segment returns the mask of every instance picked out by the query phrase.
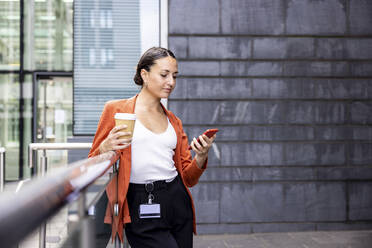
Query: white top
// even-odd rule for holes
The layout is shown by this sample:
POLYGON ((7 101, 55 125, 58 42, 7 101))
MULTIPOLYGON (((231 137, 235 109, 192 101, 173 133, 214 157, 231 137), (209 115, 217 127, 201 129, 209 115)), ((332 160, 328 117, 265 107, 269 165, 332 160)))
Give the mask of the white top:
POLYGON ((174 165, 173 157, 177 142, 176 133, 168 118, 168 127, 165 132, 158 134, 154 133, 148 129, 137 119, 135 124, 131 146, 131 168, 130 183, 146 183, 158 180, 170 180, 177 176, 178 173, 174 165))

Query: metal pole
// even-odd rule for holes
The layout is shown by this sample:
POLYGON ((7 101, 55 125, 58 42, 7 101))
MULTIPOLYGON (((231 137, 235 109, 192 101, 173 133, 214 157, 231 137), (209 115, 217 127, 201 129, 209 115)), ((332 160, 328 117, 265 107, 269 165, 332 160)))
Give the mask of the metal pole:
POLYGON ((86 215, 85 207, 86 205, 86 190, 82 190, 81 192, 81 196, 79 197, 78 204, 78 214, 80 219, 83 219, 86 215))
MULTIPOLYGON (((121 248, 121 243, 118 235, 115 235, 114 247, 117 248, 121 248)), ((118 170, 119 160, 117 160, 113 167, 113 176, 116 176, 117 177, 118 170)), ((118 204, 117 202, 114 206, 114 215, 117 216, 118 214, 118 204)), ((118 193, 118 189, 116 189, 117 194, 118 193)), ((117 198, 115 199, 118 199, 118 196, 116 196, 117 198)), ((112 224, 114 224, 113 222, 112 224)))
POLYGON ((45 248, 46 246, 46 224, 45 222, 40 226, 39 231, 39 248, 45 248))
POLYGON ((117 248, 121 248, 121 243, 118 235, 116 235, 115 240, 114 247, 117 248))
POLYGON ((93 218, 86 216, 82 221, 82 227, 80 241, 80 246, 78 247, 85 248, 94 248, 96 247, 95 238, 95 223, 93 218))
POLYGON ((47 96, 46 98, 47 90, 47 82, 44 82, 44 98, 43 111, 44 109, 43 118, 43 140, 45 144, 47 141, 46 136, 47 130, 46 132, 47 124, 47 113, 46 115, 47 107, 47 96))
POLYGON ((42 176, 41 177, 45 176, 45 175, 47 171, 47 159, 46 152, 45 148, 42 152, 42 156, 40 158, 40 169, 38 173, 38 176, 42 176))
POLYGON ((95 224, 94 220, 87 215, 86 206, 86 190, 83 190, 79 198, 78 207, 78 211, 79 217, 82 222, 82 229, 80 235, 80 246, 78 247, 85 248, 95 248, 95 224))
MULTIPOLYGON (((39 171, 38 172, 38 177, 44 177, 46 173, 47 169, 47 163, 46 150, 44 149, 42 153, 42 155, 40 159, 40 163, 41 167, 39 171)), ((40 226, 39 231, 39 248, 45 248, 46 246, 46 222, 45 222, 40 226)))
POLYGON ((5 148, 1 147, 0 148, 0 192, 3 192, 4 188, 5 178, 5 148))
MULTIPOLYGON (((119 163, 120 159, 118 159, 115 164, 114 164, 112 168, 113 168, 113 172, 112 175, 116 177, 119 169, 119 163)), ((120 239, 118 235, 116 235, 115 238, 114 247, 117 248, 121 248, 122 246, 120 239)), ((124 234, 123 232, 123 248, 129 248, 129 244, 126 242, 125 233, 123 230, 124 234)), ((115 208, 114 210, 114 214, 117 215, 118 215, 118 208, 115 208)), ((118 206, 117 203, 116 206, 118 206)))

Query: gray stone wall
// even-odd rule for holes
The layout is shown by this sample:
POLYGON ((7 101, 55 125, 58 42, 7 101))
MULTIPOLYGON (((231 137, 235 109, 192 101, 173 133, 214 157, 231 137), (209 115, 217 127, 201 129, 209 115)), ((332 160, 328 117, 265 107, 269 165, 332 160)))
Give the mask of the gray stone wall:
POLYGON ((198 228, 199 233, 230 233, 354 229, 372 228, 372 1, 365 0, 169 0, 169 46, 178 58, 180 74, 175 91, 169 101, 169 108, 183 120, 185 129, 190 139, 202 133, 205 129, 217 127, 221 130, 216 141, 217 148, 210 151, 209 167, 192 191, 196 204, 198 228))

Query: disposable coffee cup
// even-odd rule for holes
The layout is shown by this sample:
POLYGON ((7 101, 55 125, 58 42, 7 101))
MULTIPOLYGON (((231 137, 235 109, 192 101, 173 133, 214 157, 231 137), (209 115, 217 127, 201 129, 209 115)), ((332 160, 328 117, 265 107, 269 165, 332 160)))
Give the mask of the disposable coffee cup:
POLYGON ((114 117, 115 119, 115 126, 125 125, 128 127, 124 129, 121 130, 124 132, 130 132, 130 135, 124 135, 119 137, 119 139, 127 139, 132 138, 133 134, 136 117, 136 115, 135 114, 125 113, 116 113, 114 117))

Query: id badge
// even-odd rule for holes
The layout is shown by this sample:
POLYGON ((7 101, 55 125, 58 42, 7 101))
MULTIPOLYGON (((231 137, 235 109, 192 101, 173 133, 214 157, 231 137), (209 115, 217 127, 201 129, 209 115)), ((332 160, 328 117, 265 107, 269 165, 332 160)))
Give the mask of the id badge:
POLYGON ((160 204, 140 204, 139 207, 139 218, 143 219, 144 218, 159 218, 161 217, 160 212, 160 204))

